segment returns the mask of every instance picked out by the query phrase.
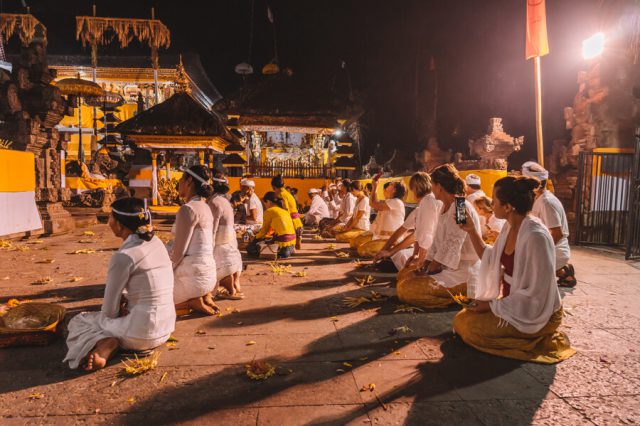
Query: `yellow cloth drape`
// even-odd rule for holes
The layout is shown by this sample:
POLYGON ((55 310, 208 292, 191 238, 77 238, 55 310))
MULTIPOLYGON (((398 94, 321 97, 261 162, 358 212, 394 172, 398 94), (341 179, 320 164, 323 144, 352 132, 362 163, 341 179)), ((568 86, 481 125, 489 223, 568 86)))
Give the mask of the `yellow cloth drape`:
POLYGON ((417 273, 415 269, 402 273, 402 278, 398 277, 396 288, 397 296, 402 302, 412 305, 428 308, 444 308, 456 303, 448 292, 450 292, 455 295, 460 294, 466 295, 467 286, 466 283, 461 284, 447 290, 446 288, 438 284, 432 276, 417 273))
POLYGON ((570 342, 565 334, 557 330, 562 321, 563 309, 559 310, 552 315, 546 326, 536 333, 526 334, 519 331, 510 324, 499 326, 500 318, 496 317, 491 311, 480 313, 471 312, 465 309, 458 313, 454 319, 453 326, 456 333, 461 337, 464 342, 480 351, 507 358, 546 364, 554 364, 569 358, 577 352, 570 347, 570 342))
POLYGON ((371 241, 373 234, 369 231, 367 231, 354 238, 349 241, 350 247, 352 249, 357 249, 360 245, 365 243, 371 241))
POLYGON ((335 236, 337 242, 344 242, 342 243, 349 242, 349 244, 351 240, 359 236, 366 231, 358 229, 353 229, 348 231, 337 233, 335 236))
POLYGON ((357 248, 357 250, 359 257, 366 258, 373 258, 384 246, 389 239, 380 239, 378 240, 370 240, 361 244, 357 248))
POLYGON ((124 188, 124 186, 120 180, 116 179, 98 179, 86 177, 66 177, 65 182, 67 188, 74 189, 101 189, 112 190, 117 187, 121 187, 124 188))

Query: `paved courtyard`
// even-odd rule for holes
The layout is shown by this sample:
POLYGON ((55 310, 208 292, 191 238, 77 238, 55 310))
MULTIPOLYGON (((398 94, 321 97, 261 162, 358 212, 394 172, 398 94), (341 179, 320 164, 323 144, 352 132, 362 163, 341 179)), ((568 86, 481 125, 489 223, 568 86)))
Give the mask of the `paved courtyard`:
MULTIPOLYGON (((335 251, 346 250, 344 245, 309 239, 298 256, 282 264, 291 265, 290 271, 277 276, 265 262, 248 262, 243 278, 246 300, 220 302, 222 317, 189 316, 178 319, 174 342, 161 348, 157 369, 130 379, 121 376, 121 358, 114 358, 104 370, 92 374, 67 369, 61 362, 66 351, 62 338, 47 347, 0 349, 0 424, 170 424, 177 423, 247 425, 346 424, 366 425, 485 424, 640 424, 640 268, 617 255, 586 248, 574 248, 573 259, 579 284, 574 290, 563 291, 566 316, 563 327, 579 354, 557 366, 545 366, 491 357, 469 348, 452 334, 451 323, 457 309, 427 312, 404 312, 394 296, 393 280, 380 276, 363 286, 356 279, 363 269, 350 258, 337 257, 335 251), (253 361, 265 361, 276 367, 276 374, 261 383, 248 379, 245 365, 253 361), (371 297, 374 291, 377 299, 354 307, 345 306, 345 298, 371 297)), ((0 249, 0 303, 12 298, 62 303, 70 313, 99 309, 109 257, 119 244, 104 224, 90 228, 96 235, 82 235, 84 230, 34 243, 14 242, 21 250, 0 249), (98 251, 90 254, 68 254, 87 247, 98 251), (53 280, 43 285, 31 284, 47 276, 53 280)))

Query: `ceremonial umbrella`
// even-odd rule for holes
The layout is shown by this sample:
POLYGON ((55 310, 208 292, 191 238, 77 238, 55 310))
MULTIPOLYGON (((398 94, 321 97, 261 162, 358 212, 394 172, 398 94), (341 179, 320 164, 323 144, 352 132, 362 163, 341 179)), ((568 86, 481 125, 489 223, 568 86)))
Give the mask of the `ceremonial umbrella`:
POLYGON ((99 97, 104 94, 104 90, 96 83, 86 80, 81 79, 78 74, 78 78, 69 78, 63 79, 57 82, 56 85, 64 95, 72 96, 76 96, 78 100, 78 120, 79 136, 78 159, 84 163, 84 151, 82 141, 81 105, 81 99, 85 98, 89 99, 99 97))

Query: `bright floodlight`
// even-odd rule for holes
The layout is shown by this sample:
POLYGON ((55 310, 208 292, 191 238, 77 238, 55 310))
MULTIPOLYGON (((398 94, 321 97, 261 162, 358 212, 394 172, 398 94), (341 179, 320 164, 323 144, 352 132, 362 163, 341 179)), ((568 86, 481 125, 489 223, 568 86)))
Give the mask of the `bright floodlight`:
POLYGON ((340 136, 344 133, 343 132, 342 130, 338 128, 338 129, 335 130, 335 135, 339 137, 340 136))
POLYGON ((603 33, 597 33, 589 38, 583 41, 582 51, 584 59, 592 59, 599 56, 603 53, 605 41, 605 37, 603 33))

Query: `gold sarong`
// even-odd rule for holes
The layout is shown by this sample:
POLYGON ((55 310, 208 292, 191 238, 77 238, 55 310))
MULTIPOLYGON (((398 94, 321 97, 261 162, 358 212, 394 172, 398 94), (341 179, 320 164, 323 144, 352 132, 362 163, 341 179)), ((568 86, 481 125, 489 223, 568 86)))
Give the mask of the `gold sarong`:
POLYGON ((536 333, 526 334, 519 331, 509 323, 499 328, 500 319, 490 311, 481 313, 477 313, 464 309, 455 316, 453 323, 454 330, 464 342, 480 351, 503 357, 532 362, 547 364, 554 364, 569 358, 577 352, 570 347, 570 343, 567 337, 563 332, 557 331, 562 319, 563 313, 562 309, 555 312, 544 327, 536 333))
POLYGON ((452 298, 449 292, 455 295, 460 294, 466 295, 467 285, 463 283, 448 289, 438 284, 433 277, 428 275, 418 274, 414 268, 407 271, 406 267, 398 276, 396 288, 397 296, 401 301, 408 304, 426 308, 444 308, 456 303, 452 298))
POLYGON ((353 249, 357 249, 360 245, 365 243, 371 241, 373 237, 373 234, 369 231, 367 231, 354 238, 350 240, 350 248, 353 249))
POLYGON ((363 258, 373 258, 384 246, 389 239, 381 239, 379 240, 370 240, 360 244, 357 248, 358 255, 363 258))
POLYGON ((366 231, 358 229, 353 229, 348 231, 342 232, 335 234, 336 241, 339 242, 346 243, 344 242, 348 242, 350 243, 352 239, 354 239, 359 236, 366 231))

